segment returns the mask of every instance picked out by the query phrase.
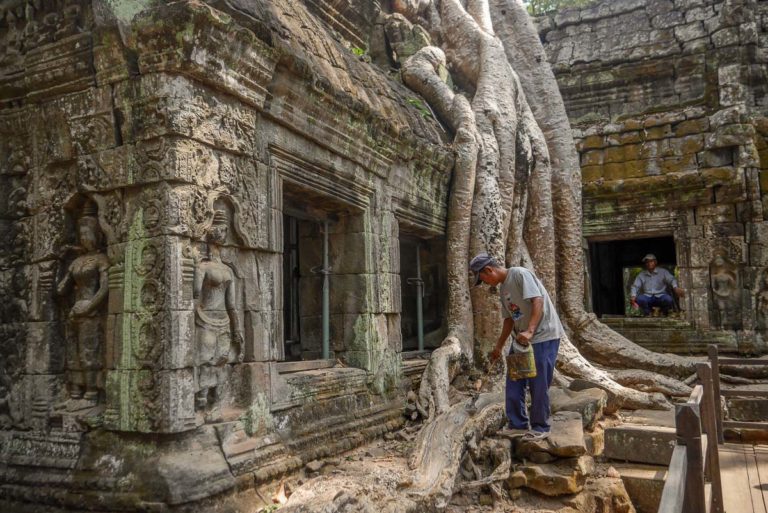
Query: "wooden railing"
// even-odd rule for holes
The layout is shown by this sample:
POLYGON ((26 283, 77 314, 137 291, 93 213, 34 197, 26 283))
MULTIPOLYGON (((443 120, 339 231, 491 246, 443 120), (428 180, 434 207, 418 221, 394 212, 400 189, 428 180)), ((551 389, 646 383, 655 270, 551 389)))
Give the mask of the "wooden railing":
POLYGON ((675 417, 677 438, 660 503, 658 513, 724 513, 719 461, 717 419, 720 415, 719 399, 715 403, 715 397, 711 363, 702 363, 697 365, 697 374, 702 384, 696 386, 687 401, 683 404, 676 405, 675 417))
MULTIPOLYGON (((717 346, 711 344, 708 348, 709 360, 712 370, 714 399, 716 404, 720 405, 722 397, 760 397, 764 398, 768 397, 768 391, 750 390, 720 390, 720 367, 735 365, 744 366, 768 366, 768 360, 762 359, 736 358, 719 358, 717 346)), ((748 429, 757 429, 768 430, 768 423, 764 422, 726 421, 723 418, 723 408, 718 408, 716 412, 716 419, 718 438, 718 443, 723 443, 724 439, 723 431, 725 428, 748 429)))
POLYGON ((768 430, 768 422, 745 422, 724 420, 721 402, 723 397, 768 397, 768 391, 748 390, 720 390, 720 368, 727 366, 767 366, 768 361, 748 358, 719 358, 717 346, 711 344, 708 348, 709 362, 697 364, 697 374, 701 384, 696 386, 685 404, 676 405, 676 430, 677 438, 659 508, 659 513, 741 513, 728 511, 724 512, 718 446, 724 442, 724 428, 768 430))

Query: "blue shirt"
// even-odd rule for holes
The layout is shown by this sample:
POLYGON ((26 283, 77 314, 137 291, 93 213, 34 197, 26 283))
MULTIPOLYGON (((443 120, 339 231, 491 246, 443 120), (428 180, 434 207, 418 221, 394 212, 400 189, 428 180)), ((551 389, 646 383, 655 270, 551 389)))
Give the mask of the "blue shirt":
POLYGON ((638 293, 653 296, 657 296, 668 293, 667 286, 670 285, 674 288, 678 286, 677 282, 673 275, 665 269, 657 267, 652 273, 646 269, 639 273, 636 278, 631 287, 631 297, 636 297, 638 293))

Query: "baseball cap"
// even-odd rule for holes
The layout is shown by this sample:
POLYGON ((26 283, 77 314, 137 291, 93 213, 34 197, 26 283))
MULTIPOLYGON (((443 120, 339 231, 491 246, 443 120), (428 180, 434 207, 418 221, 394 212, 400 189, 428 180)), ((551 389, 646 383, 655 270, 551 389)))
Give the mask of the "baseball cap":
POLYGON ((648 253, 650 254, 647 254, 643 257, 642 262, 646 262, 648 260, 657 260, 656 256, 654 254, 648 253))
POLYGON ((496 260, 486 252, 482 252, 477 255, 471 260, 469 265, 470 269, 475 275, 475 281, 473 286, 479 285, 482 281, 480 277, 479 272, 484 268, 490 265, 496 265, 496 260))

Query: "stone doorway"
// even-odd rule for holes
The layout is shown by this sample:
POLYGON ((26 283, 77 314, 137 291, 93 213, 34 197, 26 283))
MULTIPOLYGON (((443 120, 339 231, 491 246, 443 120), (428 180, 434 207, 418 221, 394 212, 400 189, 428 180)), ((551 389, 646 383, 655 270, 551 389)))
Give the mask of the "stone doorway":
POLYGON ((629 309, 629 289, 637 273, 643 268, 642 259, 647 253, 652 253, 656 256, 660 266, 675 274, 678 265, 674 239, 671 235, 654 237, 621 240, 595 241, 589 243, 590 265, 590 287, 592 291, 593 312, 599 317, 611 317, 632 315, 629 309))

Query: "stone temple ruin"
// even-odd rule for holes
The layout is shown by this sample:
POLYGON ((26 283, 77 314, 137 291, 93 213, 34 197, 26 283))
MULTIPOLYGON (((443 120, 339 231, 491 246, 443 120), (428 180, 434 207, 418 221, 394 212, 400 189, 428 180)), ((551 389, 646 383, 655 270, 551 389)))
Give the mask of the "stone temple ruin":
MULTIPOLYGON (((404 393, 418 381, 424 362, 409 357, 440 342, 446 277, 443 270, 446 205, 453 161, 448 136, 419 99, 377 63, 387 48, 377 0, 198 1, 11 0, 0 6, 0 291, 0 510, 62 508, 159 511, 272 480, 314 459, 341 452, 401 425, 404 393)), ((768 3, 732 0, 616 0, 537 20, 571 117, 581 154, 584 189, 584 224, 593 310, 630 338, 656 350, 686 353, 715 341, 725 350, 763 354, 768 323, 768 253, 763 195, 768 164, 765 55, 768 50, 768 3), (676 319, 638 319, 624 316, 624 272, 649 250, 677 269, 686 294, 676 319)))
MULTIPOLYGON (((241 483, 269 480, 318 457, 340 452, 399 425, 402 414, 401 278, 407 287, 420 248, 427 300, 439 301, 442 277, 431 270, 439 260, 452 158, 443 128, 408 102, 414 95, 348 49, 348 42, 364 48, 378 13, 376 2, 319 7, 313 2, 172 3, 136 2, 3 2, 2 6, 0 163, 2 225, 0 352, 0 505, 31 501, 52 506, 126 508, 158 503, 171 505, 203 499, 241 483), (327 347, 322 346, 323 277, 329 276, 327 347), (401 273, 401 258, 411 274, 401 273), (400 253, 400 240, 411 253, 400 253)), ((428 321, 438 331, 440 309, 432 304, 428 321)))
POLYGON ((724 350, 765 354, 768 325, 768 238, 765 219, 768 155, 766 114, 768 110, 766 58, 768 5, 764 2, 700 0, 629 0, 596 3, 584 9, 566 11, 538 19, 538 28, 559 83, 581 154, 584 216, 583 228, 590 264, 588 282, 591 292, 586 300, 604 321, 636 342, 656 351, 685 353, 702 351, 707 343, 716 343, 724 350), (661 265, 678 271, 680 284, 687 292, 681 302, 682 312, 673 319, 638 319, 625 316, 628 271, 648 252, 656 253, 661 265))

